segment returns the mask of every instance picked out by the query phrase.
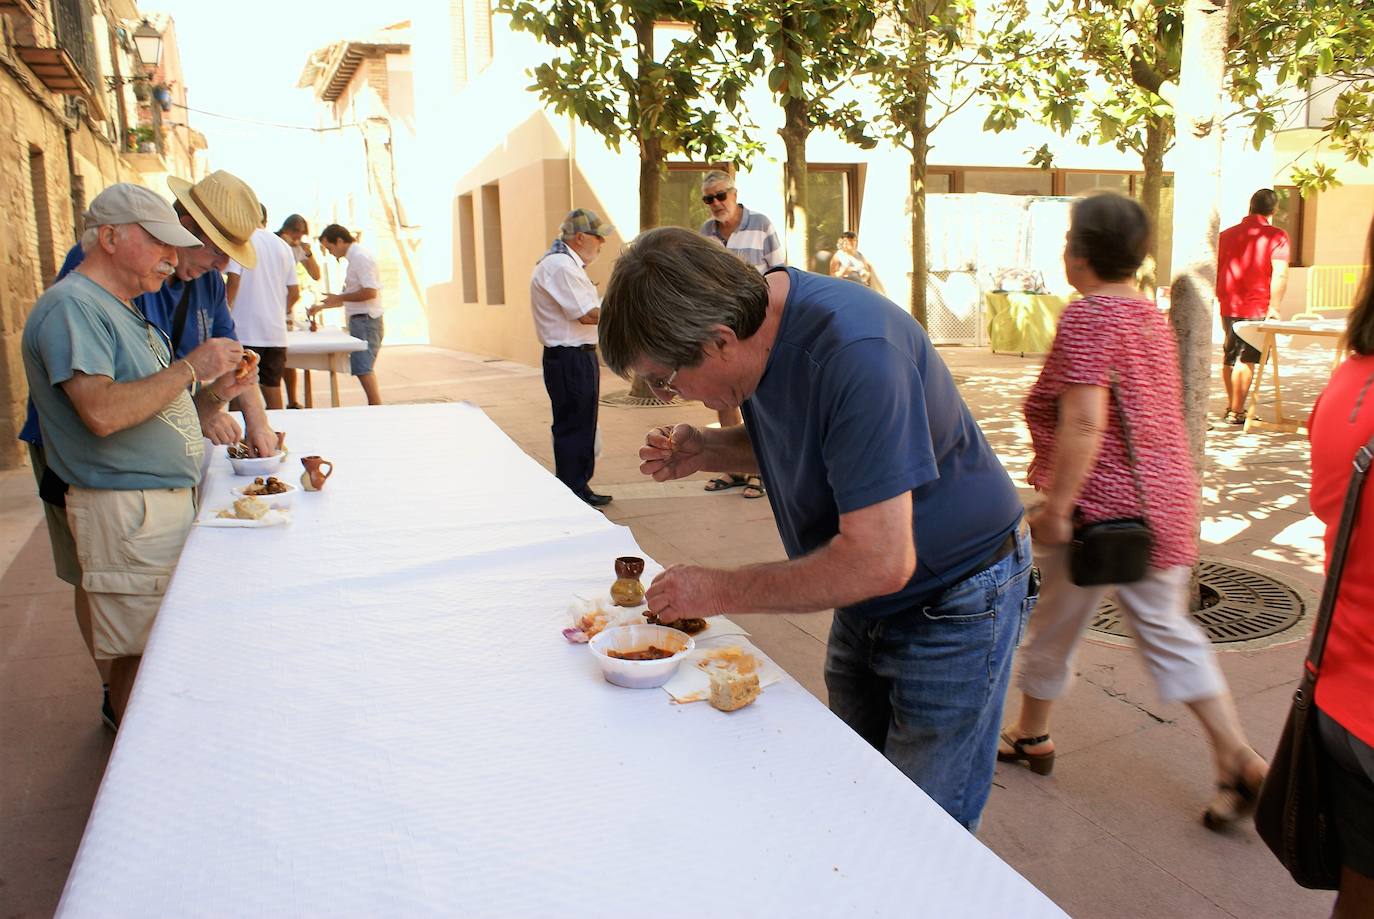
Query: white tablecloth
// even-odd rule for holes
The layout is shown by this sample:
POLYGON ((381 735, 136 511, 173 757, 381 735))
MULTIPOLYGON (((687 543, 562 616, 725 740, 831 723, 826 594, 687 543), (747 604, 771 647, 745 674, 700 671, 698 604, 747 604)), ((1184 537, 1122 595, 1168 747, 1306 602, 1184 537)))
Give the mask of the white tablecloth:
POLYGON ((311 332, 307 329, 295 329, 287 332, 287 346, 288 354, 312 354, 347 353, 366 349, 367 345, 365 341, 352 336, 342 329, 330 327, 324 327, 315 332, 311 332))
MULTIPOLYGON (((586 507, 472 406, 422 405, 274 414, 293 450, 285 475, 299 475, 299 456, 315 452, 338 463, 323 492, 297 495, 289 527, 193 530, 150 641, 135 691, 58 910, 64 916, 410 916, 1062 916, 1056 907, 964 830, 790 678, 767 689, 756 704, 728 716, 702 703, 674 706, 662 690, 625 690, 604 683, 587 649, 562 640, 570 595, 607 589, 615 555, 641 554, 629 533, 586 507)), ((217 455, 206 481, 205 501, 223 500, 232 481, 226 461, 217 455)))
POLYGON ((1340 334, 1347 327, 1344 320, 1285 321, 1281 320, 1265 320, 1261 321, 1244 321, 1235 323, 1232 328, 1240 338, 1258 350, 1263 348, 1265 331, 1273 331, 1283 334, 1316 334, 1326 337, 1340 334))

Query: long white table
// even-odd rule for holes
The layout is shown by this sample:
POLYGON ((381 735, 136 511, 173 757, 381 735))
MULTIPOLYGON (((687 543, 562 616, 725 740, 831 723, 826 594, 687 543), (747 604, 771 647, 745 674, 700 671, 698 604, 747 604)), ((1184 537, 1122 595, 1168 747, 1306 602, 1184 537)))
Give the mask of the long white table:
POLYGON ((332 407, 340 407, 338 374, 350 372, 349 355, 353 352, 363 350, 368 346, 365 341, 352 336, 342 329, 321 327, 315 333, 305 329, 288 330, 287 339, 286 367, 304 370, 304 395, 306 408, 313 408, 313 393, 310 374, 312 370, 325 371, 329 374, 332 407))
MULTIPOLYGON (((570 596, 608 588, 616 555, 641 554, 629 532, 586 507, 471 405, 416 405, 273 414, 295 452, 285 471, 298 476, 300 455, 318 453, 338 464, 322 493, 297 495, 291 525, 264 529, 194 528, 150 639, 133 695, 58 910, 61 916, 816 916, 1047 917, 1064 915, 790 678, 766 689, 757 703, 729 716, 702 703, 675 706, 661 690, 622 690, 603 681, 587 649, 562 639, 570 596)), ((203 491, 205 503, 227 502, 230 471, 222 454, 211 463, 203 491)))

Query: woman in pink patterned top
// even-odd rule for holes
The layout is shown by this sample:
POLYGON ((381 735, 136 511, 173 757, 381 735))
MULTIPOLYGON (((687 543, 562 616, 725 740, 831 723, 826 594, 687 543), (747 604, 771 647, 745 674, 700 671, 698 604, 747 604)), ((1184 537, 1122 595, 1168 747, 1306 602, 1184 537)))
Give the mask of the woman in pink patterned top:
POLYGON ((1084 296, 1063 311, 1050 355, 1024 406, 1035 453, 1028 480, 1046 499, 1029 517, 1043 588, 1019 657, 1018 684, 1023 694, 1019 720, 1003 734, 999 760, 1026 763, 1038 774, 1050 774, 1055 754, 1049 728, 1052 703, 1070 686, 1073 651, 1106 592, 1113 589, 1136 634, 1138 647, 1164 701, 1185 702, 1202 723, 1212 743, 1219 787, 1203 818, 1214 829, 1248 814, 1267 767, 1245 740, 1230 694, 1207 638, 1187 614, 1191 570, 1197 559, 1197 487, 1181 412, 1181 388, 1173 332, 1154 305, 1143 298, 1131 281, 1147 250, 1149 227, 1144 211, 1136 201, 1111 193, 1079 199, 1073 206, 1064 259, 1068 279, 1084 296), (1134 583, 1081 588, 1070 581, 1067 550, 1076 524, 1144 516, 1155 538, 1147 576, 1134 583), (1119 419, 1125 412, 1146 507, 1141 507, 1119 419))

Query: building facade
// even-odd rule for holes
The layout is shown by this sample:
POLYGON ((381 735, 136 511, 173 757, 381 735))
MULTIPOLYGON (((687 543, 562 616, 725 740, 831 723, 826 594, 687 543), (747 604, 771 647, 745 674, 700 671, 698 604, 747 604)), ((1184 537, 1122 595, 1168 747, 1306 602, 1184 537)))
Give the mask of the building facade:
POLYGON ((50 285, 69 247, 79 238, 88 200, 114 182, 141 182, 168 196, 165 179, 169 173, 194 178, 200 166, 197 145, 189 128, 181 132, 186 142, 168 141, 166 126, 153 130, 154 90, 181 81, 171 20, 162 19, 165 34, 144 20, 132 0, 0 0, 0 126, 5 152, 0 158, 0 196, 8 218, 0 224, 0 466, 8 469, 27 461, 16 438, 26 416, 27 388, 20 351, 23 324, 34 301, 50 285), (134 34, 143 27, 143 48, 160 52, 160 60, 150 63, 141 58, 134 34), (137 153, 145 139, 147 153, 137 153))
MULTIPOLYGON (((604 285, 618 247, 638 234, 638 158, 632 142, 615 151, 590 130, 546 109, 532 90, 530 70, 552 53, 529 34, 514 31, 489 0, 451 0, 446 4, 407 4, 407 64, 413 132, 388 153, 388 163, 402 179, 391 199, 408 215, 407 228, 424 227, 418 286, 430 340, 437 345, 535 363, 540 353, 528 306, 528 274, 570 208, 595 208, 619 228, 601 260, 588 269, 594 281, 604 285)), ((1108 146, 1083 146, 1032 123, 998 135, 984 130, 986 111, 976 100, 947 121, 932 138, 928 190, 949 200, 931 208, 932 218, 973 208, 975 196, 995 196, 1006 211, 1021 207, 1007 197, 1026 199, 1071 196, 1102 187, 1138 195, 1143 177, 1139 157, 1108 146), (1028 165, 1028 152, 1045 145, 1054 153, 1054 170, 1028 165)), ((866 151, 820 131, 808 141, 811 252, 788 252, 790 264, 823 271, 839 231, 855 230, 889 297, 902 304, 910 295, 909 155, 888 145, 866 151)), ((1346 185, 1307 199, 1299 198, 1288 177, 1296 154, 1311 142, 1285 132, 1255 150, 1240 130, 1226 139, 1222 225, 1239 221, 1255 188, 1277 186, 1285 201, 1277 221, 1295 238, 1294 267, 1283 312, 1302 310, 1310 266, 1359 261, 1359 240, 1374 204, 1374 175, 1351 164, 1340 169, 1346 185)), ((782 114, 764 85, 757 85, 743 97, 764 153, 735 175, 741 203, 767 214, 781 230, 784 220, 782 114)), ((699 200, 699 180, 712 163, 671 162, 660 195, 661 223, 697 228, 707 215, 699 200)), ((1021 258, 1042 262, 1047 283, 1059 269, 1063 227, 1041 226, 1038 246, 1023 241, 1021 258)), ((1174 157, 1167 158, 1161 233, 1165 236, 1159 278, 1167 279, 1174 157)), ((976 290, 994 273, 1000 257, 992 253, 963 279, 976 290)), ((978 332, 981 318, 932 310, 932 335, 941 320, 978 332)), ((374 181, 367 208, 376 213, 389 192, 374 181)), ((338 78, 322 71, 314 86, 333 86, 338 78)), ((935 273, 932 302, 938 300, 946 279, 935 273)), ((663 25, 660 44, 676 38, 674 25, 663 25)), ((974 340, 955 332, 943 340, 974 340)), ((359 66, 350 79, 362 86, 359 66)), ((398 114, 389 111, 393 136, 398 114)), ((363 220, 361 205, 347 204, 363 220)), ((355 177, 372 170, 352 167, 355 177)))

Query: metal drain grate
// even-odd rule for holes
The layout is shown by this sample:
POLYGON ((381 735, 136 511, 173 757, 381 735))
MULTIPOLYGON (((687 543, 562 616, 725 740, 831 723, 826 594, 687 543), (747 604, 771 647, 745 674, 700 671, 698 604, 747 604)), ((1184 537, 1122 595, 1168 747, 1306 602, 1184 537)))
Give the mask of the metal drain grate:
POLYGON ((603 405, 622 407, 653 407, 682 404, 682 400, 676 397, 668 401, 659 400, 653 397, 641 397, 633 395, 629 390, 600 396, 599 402, 603 405))
MULTIPOLYGON (((1271 576, 1211 560, 1202 560, 1199 573, 1205 607, 1191 614, 1213 643, 1239 642, 1268 637, 1287 630, 1300 620, 1305 610, 1305 603, 1294 589, 1271 576)), ((1099 608, 1090 629, 1114 636, 1133 637, 1113 596, 1108 597, 1099 608)))

